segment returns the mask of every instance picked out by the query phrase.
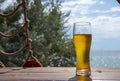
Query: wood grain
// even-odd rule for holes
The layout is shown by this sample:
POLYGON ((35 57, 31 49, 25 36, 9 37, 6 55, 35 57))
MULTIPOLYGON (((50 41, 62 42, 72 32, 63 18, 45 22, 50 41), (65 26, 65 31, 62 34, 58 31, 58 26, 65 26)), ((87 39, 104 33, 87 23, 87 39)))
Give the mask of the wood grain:
POLYGON ((78 75, 76 78, 76 72, 75 74, 76 70, 75 67, 47 67, 31 68, 24 68, 20 67, 12 68, 14 67, 10 68, 11 67, 7 68, 1 68, 0 71, 0 81, 37 81, 46 80, 50 81, 52 80, 65 81, 63 80, 71 81, 120 81, 120 68, 93 68, 91 69, 92 73, 88 80, 88 76, 87 78, 85 77, 81 78, 81 76, 78 80, 78 75))

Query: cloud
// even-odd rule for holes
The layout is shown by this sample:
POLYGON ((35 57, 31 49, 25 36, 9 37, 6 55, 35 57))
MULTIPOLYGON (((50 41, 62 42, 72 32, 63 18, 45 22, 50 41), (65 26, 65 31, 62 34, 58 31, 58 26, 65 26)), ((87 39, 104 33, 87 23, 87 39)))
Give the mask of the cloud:
MULTIPOLYGON (((74 14, 78 14, 83 16, 89 14, 90 11, 91 13, 99 13, 100 12, 100 13, 105 13, 104 11, 101 11, 101 10, 94 10, 94 11, 91 11, 90 9, 93 5, 100 4, 102 5, 105 4, 105 2, 101 0, 101 1, 97 1, 97 0, 71 0, 71 1, 67 1, 62 4, 63 8, 62 8, 62 11, 71 11, 72 13, 71 14, 72 17, 74 14), (101 11, 101 12, 100 11, 101 11)), ((115 10, 114 8, 112 10, 115 10)), ((108 12, 107 10, 106 12, 108 12)), ((96 7, 95 7, 96 8, 96 7)), ((116 9, 117 10, 117 9, 116 9)))
POLYGON ((105 4, 105 2, 103 1, 98 2, 101 4, 105 4))
POLYGON ((102 9, 104 10, 97 10, 97 9, 91 12, 94 13, 100 13, 98 14, 103 13, 109 13, 116 12, 120 12, 120 7, 111 7, 110 9, 106 10, 102 9))
POLYGON ((88 14, 89 6, 89 5, 95 3, 91 1, 93 0, 88 0, 88 3, 87 0, 77 0, 75 1, 71 1, 63 3, 63 8, 62 9, 63 13, 65 11, 71 11, 71 16, 75 16, 77 14, 82 15, 84 15, 88 14))
POLYGON ((120 7, 112 7, 110 10, 110 12, 118 12, 116 11, 120 12, 120 7))
POLYGON ((68 6, 71 7, 69 6, 82 5, 89 5, 97 3, 96 2, 96 0, 75 0, 71 1, 67 1, 63 3, 64 6, 68 6))
POLYGON ((104 39, 116 39, 120 38, 120 22, 119 24, 120 20, 120 17, 105 16, 99 16, 95 18, 92 18, 94 19, 90 22, 92 23, 92 28, 93 34, 95 38, 96 42, 98 39, 98 41, 104 39))
MULTIPOLYGON (((111 16, 102 15, 98 16, 93 18, 94 17, 88 17, 86 16, 78 18, 76 17, 69 20, 69 25, 70 23, 73 28, 73 23, 75 22, 82 21, 86 21, 91 23, 92 25, 92 32, 94 40, 94 41, 98 41, 106 39, 116 39, 120 38, 120 16, 113 17, 111 16)), ((72 33, 68 33, 71 34, 72 36, 72 33)), ((73 29, 69 30, 72 31, 72 30, 73 29)))
POLYGON ((71 24, 71 26, 72 26, 74 22, 81 21, 87 21, 91 22, 92 26, 92 31, 95 38, 95 40, 103 39, 112 38, 120 38, 120 17, 119 15, 115 15, 116 12, 120 12, 120 7, 116 6, 112 7, 112 6, 105 10, 106 9, 99 10, 99 7, 97 10, 97 7, 93 7, 94 5, 97 6, 97 4, 104 5, 106 4, 106 2, 101 0, 100 1, 94 0, 77 0, 73 1, 69 1, 64 3, 65 6, 64 9, 71 10, 71 16, 70 14, 69 24, 71 24), (111 13, 113 15, 106 15, 107 12, 107 14, 111 13), (93 15, 96 14, 97 14, 96 16, 92 16, 93 15), (90 16, 87 15, 92 14, 91 16, 90 16), (92 5, 92 9, 90 9, 91 7, 92 5), (96 11, 91 11, 94 10, 96 11))
POLYGON ((66 2, 62 3, 62 6, 65 8, 61 9, 66 11, 67 10, 71 10, 74 11, 72 10, 76 8, 77 9, 78 9, 81 7, 83 7, 95 4, 96 2, 96 0, 73 0, 69 1, 64 1, 66 2), (79 5, 79 8, 78 7, 79 5))

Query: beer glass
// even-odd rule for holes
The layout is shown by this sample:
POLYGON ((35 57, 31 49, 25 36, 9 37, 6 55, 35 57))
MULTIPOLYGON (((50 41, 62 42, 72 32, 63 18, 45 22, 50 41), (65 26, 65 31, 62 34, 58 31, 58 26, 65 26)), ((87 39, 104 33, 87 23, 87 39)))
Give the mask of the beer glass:
POLYGON ((92 38, 91 29, 91 23, 89 22, 76 22, 75 24, 74 22, 73 33, 73 40, 76 54, 76 58, 77 62, 76 67, 76 75, 87 76, 89 76, 91 74, 90 65, 90 51, 92 38))

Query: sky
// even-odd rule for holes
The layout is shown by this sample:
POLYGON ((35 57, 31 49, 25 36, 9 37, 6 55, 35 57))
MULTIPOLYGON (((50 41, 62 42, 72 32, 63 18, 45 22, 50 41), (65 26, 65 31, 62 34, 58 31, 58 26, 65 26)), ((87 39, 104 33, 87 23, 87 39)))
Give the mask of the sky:
POLYGON ((69 31, 68 32, 69 35, 72 35, 72 30, 74 21, 75 22, 82 21, 86 21, 91 23, 92 25, 92 45, 91 50, 120 50, 120 4, 115 0, 65 0, 62 4, 62 11, 65 12, 66 12, 70 11, 71 13, 69 17, 68 23, 71 27, 69 31))

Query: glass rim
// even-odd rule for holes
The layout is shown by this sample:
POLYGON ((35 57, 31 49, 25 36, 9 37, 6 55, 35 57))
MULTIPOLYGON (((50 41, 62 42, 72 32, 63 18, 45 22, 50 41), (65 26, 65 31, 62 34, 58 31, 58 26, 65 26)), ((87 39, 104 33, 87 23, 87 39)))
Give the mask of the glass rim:
POLYGON ((78 22, 74 22, 74 26, 77 24, 84 23, 88 23, 91 27, 91 22, 87 21, 76 21, 78 22))
MULTIPOLYGON (((92 34, 91 26, 91 22, 87 21, 77 21, 79 22, 74 22, 73 27, 73 34, 78 34, 74 32, 76 31, 74 31, 76 27, 76 26, 81 26, 86 24, 87 26, 88 24, 90 29, 89 34, 92 34)), ((83 31, 81 34, 85 34, 83 31)), ((78 28, 79 28, 80 27, 78 27, 78 28)), ((86 32, 86 34, 87 34, 87 33, 86 32)))

